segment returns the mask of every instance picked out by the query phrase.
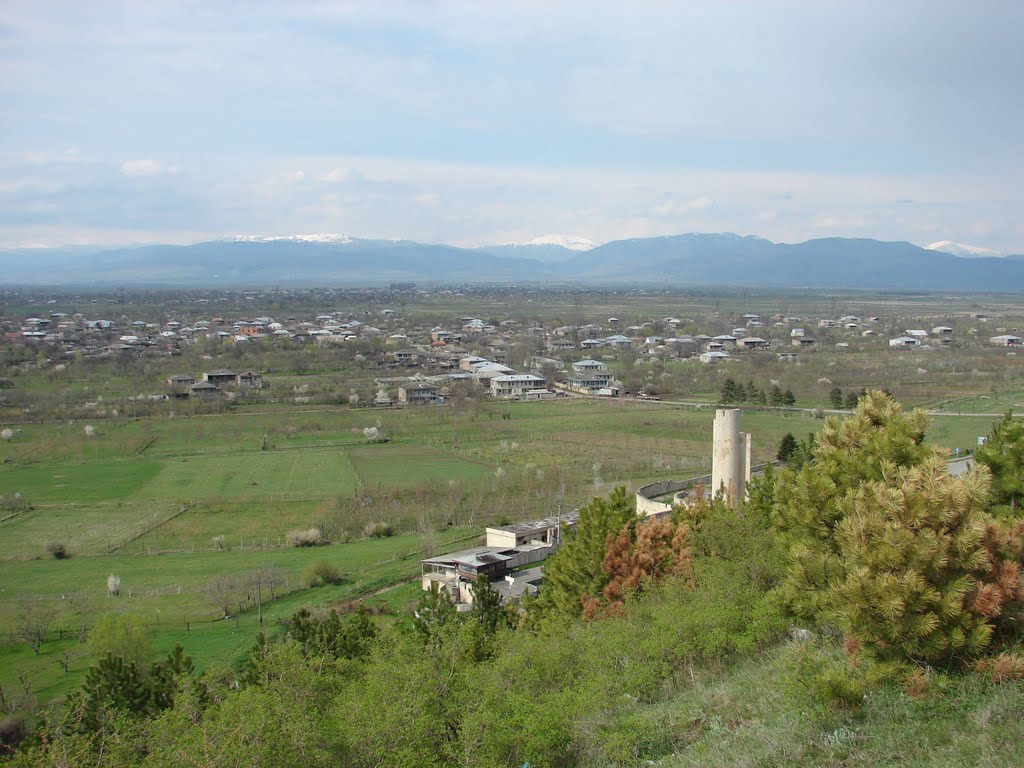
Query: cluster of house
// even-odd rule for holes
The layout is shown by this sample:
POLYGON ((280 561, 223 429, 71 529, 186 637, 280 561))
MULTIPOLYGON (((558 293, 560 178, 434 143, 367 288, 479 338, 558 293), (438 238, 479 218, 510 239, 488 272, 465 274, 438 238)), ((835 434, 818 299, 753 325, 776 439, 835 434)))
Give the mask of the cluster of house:
POLYGON ((263 386, 262 375, 252 371, 235 372, 223 369, 203 372, 198 380, 189 374, 179 374, 170 376, 166 381, 171 390, 171 395, 178 398, 191 396, 207 398, 221 395, 226 387, 241 390, 261 389, 263 386))
MULTIPOLYGON (((205 337, 243 345, 262 338, 325 345, 375 341, 367 364, 384 368, 417 368, 425 375, 398 390, 398 401, 413 403, 439 402, 447 385, 460 379, 470 379, 495 397, 521 399, 553 397, 556 390, 549 371, 566 370, 561 389, 593 395, 617 396, 622 390, 603 361, 629 348, 644 356, 690 358, 709 364, 725 362, 738 352, 775 351, 780 359, 795 360, 798 351, 814 349, 821 342, 808 330, 815 326, 838 350, 849 346, 854 336, 866 340, 879 336, 881 318, 850 315, 805 320, 780 314, 764 318, 754 313, 743 314, 732 329, 716 335, 681 333, 699 323, 687 318, 665 317, 639 325, 624 326, 617 317, 609 317, 605 324, 547 326, 536 321, 463 317, 446 327, 410 319, 387 307, 353 318, 351 312, 324 312, 302 318, 261 316, 233 319, 215 316, 161 321, 92 319, 80 313, 51 312, 46 316, 0 320, 0 331, 7 342, 60 344, 66 351, 99 356, 129 352, 142 355, 173 354, 183 345, 205 337), (511 345, 524 344, 553 357, 534 356, 528 371, 509 367, 511 345), (586 357, 568 365, 559 357, 586 357), (789 345, 779 341, 788 329, 789 345), (835 330, 846 337, 837 340, 835 330)), ((888 341, 889 347, 945 346, 953 342, 953 327, 942 325, 929 330, 911 329, 888 341)), ((1002 333, 989 339, 992 345, 1015 347, 1024 344, 1018 336, 1002 333)), ((972 322, 987 323, 987 315, 975 314, 972 322)), ((184 384, 185 377, 170 386, 180 388, 200 383, 184 384)), ((977 328, 968 329, 966 336, 978 336, 977 328)), ((719 320, 707 321, 725 331, 719 320)), ((251 386, 239 381, 230 386, 251 386)))
MULTIPOLYGON (((444 401, 443 392, 456 382, 465 381, 481 388, 493 397, 512 400, 529 400, 552 399, 557 393, 549 389, 546 377, 532 373, 518 373, 513 369, 501 363, 474 355, 466 355, 456 361, 458 369, 431 377, 420 375, 400 380, 398 387, 398 400, 400 404, 416 405, 439 404, 444 401)), ((379 395, 374 404, 383 405, 383 397, 379 395)), ((378 380, 379 384, 386 385, 389 380, 378 380)))

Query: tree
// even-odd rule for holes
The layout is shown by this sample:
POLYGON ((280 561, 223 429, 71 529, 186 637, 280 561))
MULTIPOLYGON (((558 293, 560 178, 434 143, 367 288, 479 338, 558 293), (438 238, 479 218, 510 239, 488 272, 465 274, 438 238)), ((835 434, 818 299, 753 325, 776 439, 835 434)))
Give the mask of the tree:
POLYGON ((595 617, 599 611, 609 614, 620 614, 629 593, 638 592, 668 575, 691 576, 691 560, 688 543, 689 526, 685 520, 649 519, 634 525, 626 524, 614 539, 609 539, 601 566, 609 580, 600 595, 587 595, 584 604, 583 618, 588 619, 595 617))
POLYGON ((768 404, 772 406, 779 406, 783 404, 783 395, 782 391, 777 384, 773 384, 767 396, 768 404))
POLYGON ((957 657, 976 658, 985 650, 995 629, 988 619, 999 614, 1002 608, 982 580, 990 568, 990 554, 984 545, 989 479, 988 470, 972 471, 962 478, 952 478, 942 457, 934 455, 918 466, 904 468, 880 480, 865 483, 848 500, 845 516, 836 527, 836 543, 843 570, 828 584, 828 614, 843 631, 876 656, 891 660, 951 664, 957 657))
POLYGON ((846 394, 845 399, 845 408, 852 410, 856 408, 860 397, 857 392, 851 390, 851 391, 846 394))
POLYGON ((1024 423, 1012 417, 1012 411, 1008 411, 1002 420, 994 425, 985 445, 978 447, 974 455, 977 462, 988 467, 992 476, 992 500, 994 504, 1009 507, 1011 515, 1016 516, 1018 508, 1024 498, 1024 423))
POLYGON ((492 587, 486 575, 480 573, 472 584, 473 602, 473 616, 480 624, 486 635, 494 635, 501 626, 508 626, 507 620, 508 616, 502 604, 501 597, 497 591, 492 587))
POLYGON ((916 466, 933 453, 923 442, 928 418, 921 410, 906 414, 900 405, 880 392, 869 392, 850 418, 829 417, 814 440, 809 459, 779 472, 772 519, 790 550, 791 569, 781 588, 791 610, 798 616, 812 621, 818 614, 818 603, 830 580, 842 572, 834 530, 844 516, 846 499, 864 482, 880 480, 896 468, 916 466))
POLYGON ((558 551, 548 559, 545 568, 544 588, 531 609, 537 617, 551 616, 572 617, 581 615, 585 598, 601 595, 611 576, 602 568, 608 538, 618 536, 625 526, 636 523, 635 502, 622 485, 615 488, 607 499, 596 497, 580 509, 575 532, 568 535, 558 551))
POLYGON ((829 396, 830 402, 834 409, 842 409, 844 403, 842 390, 838 387, 833 387, 830 391, 829 396))
POLYGON ((414 614, 413 627, 423 640, 431 642, 437 642, 442 628, 458 620, 457 610, 448 595, 444 593, 437 582, 432 582, 430 590, 425 590, 420 596, 414 614))
POLYGON ((28 644, 34 654, 38 655, 42 644, 46 641, 47 629, 56 616, 56 610, 54 606, 35 595, 20 595, 17 600, 16 635, 22 640, 28 644))
POLYGON ((753 380, 749 380, 746 386, 743 398, 745 401, 754 402, 756 401, 759 391, 753 380))
POLYGON ((990 473, 981 465, 962 477, 950 477, 944 458, 923 441, 928 420, 923 412, 904 413, 900 405, 880 391, 864 394, 852 416, 842 421, 831 417, 819 433, 809 463, 780 471, 774 494, 773 521, 789 547, 789 567, 779 592, 791 612, 802 618, 840 629, 871 654, 890 660, 948 664, 978 656, 1001 624, 1014 623, 1024 605, 1024 585, 1020 573, 1022 524, 1010 530, 988 516, 990 473))
POLYGON ((109 613, 99 616, 88 635, 88 648, 91 656, 102 660, 108 654, 132 663, 140 669, 144 668, 153 654, 150 632, 129 615, 109 613))
POLYGON ((796 402, 795 396, 790 389, 786 389, 782 396, 782 404, 788 406, 794 406, 796 402))
POLYGON ((242 586, 239 579, 231 575, 221 575, 206 583, 203 589, 209 603, 218 609, 223 618, 230 618, 242 597, 242 586))
POLYGON ((730 404, 739 402, 740 396, 740 389, 735 380, 730 377, 724 381, 720 397, 722 402, 726 404, 730 404))
POLYGON ((791 457, 798 448, 798 444, 795 436, 791 433, 786 433, 781 440, 778 448, 777 457, 778 461, 788 462, 791 457))

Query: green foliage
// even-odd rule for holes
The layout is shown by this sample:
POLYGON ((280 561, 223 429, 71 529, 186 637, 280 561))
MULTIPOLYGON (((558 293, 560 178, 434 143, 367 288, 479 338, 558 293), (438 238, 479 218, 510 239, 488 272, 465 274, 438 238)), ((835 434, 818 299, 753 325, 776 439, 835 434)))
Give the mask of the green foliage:
POLYGON ((779 593, 796 616, 840 629, 876 658, 950 665, 960 659, 977 658, 988 646, 994 627, 990 620, 999 614, 1006 599, 1016 599, 1016 574, 997 567, 995 548, 988 542, 989 471, 981 467, 960 478, 950 477, 944 459, 922 441, 927 421, 922 413, 906 415, 897 403, 880 391, 863 395, 852 417, 841 422, 831 418, 818 436, 811 463, 780 472, 773 518, 789 546, 790 567, 779 593))
POLYGON ((607 499, 596 497, 581 508, 575 531, 567 536, 558 551, 548 559, 545 568, 544 587, 537 601, 533 604, 534 618, 553 617, 577 617, 581 615, 584 600, 589 597, 600 595, 609 580, 609 575, 601 568, 609 538, 618 534, 626 525, 636 523, 635 501, 628 495, 623 485, 614 489, 607 499))
POLYGON ((834 387, 830 390, 829 397, 831 405, 836 409, 841 409, 844 403, 842 390, 838 387, 834 387))
POLYGON ((317 658, 327 656, 335 658, 356 659, 364 657, 369 651, 377 635, 376 627, 364 611, 356 611, 343 618, 336 611, 329 609, 315 612, 303 607, 289 619, 286 625, 287 636, 299 644, 305 656, 317 658))
POLYGON ((303 581, 311 587, 318 587, 332 585, 340 583, 344 578, 342 572, 337 566, 330 562, 325 560, 320 560, 309 565, 303 573, 303 581))
POLYGON ((180 677, 193 674, 192 658, 185 656, 181 646, 177 644, 166 660, 152 664, 148 669, 141 668, 135 661, 116 656, 110 651, 87 671, 82 689, 73 697, 72 709, 80 710, 79 730, 93 732, 106 728, 110 719, 126 714, 138 716, 151 715, 172 705, 180 677))
POLYGON ((149 630, 131 616, 126 614, 107 613, 98 617, 88 635, 88 650, 93 657, 101 660, 109 656, 116 657, 126 663, 134 664, 138 669, 144 669, 153 655, 151 636, 149 630))
POLYGON ((788 462, 798 448, 798 444, 794 435, 790 432, 785 434, 780 442, 776 457, 779 461, 788 462))
POLYGON ((430 589, 423 591, 419 598, 414 614, 413 625, 417 633, 424 642, 436 642, 445 627, 455 623, 457 619, 457 611, 449 596, 443 592, 438 582, 433 582, 430 589))
POLYGON ((1012 411, 1008 411, 1002 420, 994 425, 986 444, 977 448, 974 455, 976 461, 988 467, 992 476, 992 501, 994 505, 1008 506, 1012 515, 1016 516, 1019 507, 1024 499, 1024 422, 1013 418, 1012 411))
POLYGON ((986 649, 994 629, 987 617, 976 611, 972 601, 976 586, 992 565, 984 543, 989 478, 986 470, 971 471, 963 478, 950 478, 945 461, 936 455, 920 466, 899 470, 885 480, 865 483, 844 504, 844 517, 835 531, 844 574, 833 579, 828 592, 829 609, 840 627, 880 658, 950 664, 957 658, 976 658, 986 649))
POLYGON ((792 565, 782 588, 783 597, 796 615, 812 621, 819 614, 823 597, 831 580, 843 574, 834 530, 844 515, 844 500, 864 482, 881 480, 895 468, 916 466, 934 451, 922 443, 928 419, 921 411, 906 415, 899 405, 879 392, 870 392, 851 417, 841 421, 834 417, 828 419, 816 437, 810 461, 795 468, 786 468, 779 472, 773 521, 789 546, 792 565))
POLYGON ((744 399, 741 386, 737 384, 735 380, 730 377, 728 377, 723 384, 720 396, 721 402, 725 404, 734 404, 739 402, 744 399))

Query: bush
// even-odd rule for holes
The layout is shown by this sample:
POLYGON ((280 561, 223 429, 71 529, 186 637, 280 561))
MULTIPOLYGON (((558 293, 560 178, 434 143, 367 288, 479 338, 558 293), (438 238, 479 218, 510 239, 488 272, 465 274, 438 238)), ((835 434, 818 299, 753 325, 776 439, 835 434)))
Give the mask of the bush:
POLYGON ((303 576, 304 581, 311 587, 316 587, 337 584, 343 580, 343 576, 339 568, 326 560, 322 560, 312 564, 304 571, 303 576))
POLYGON ((308 547, 319 546, 327 543, 320 528, 313 527, 305 530, 296 530, 289 532, 286 536, 286 541, 289 546, 300 547, 308 547))
POLYGON ((56 559, 65 559, 69 557, 65 543, 59 542, 50 542, 46 547, 47 552, 56 559))
POLYGON ((396 532, 394 526, 390 523, 384 522, 368 523, 363 530, 364 536, 371 538, 384 538, 394 536, 396 532))
POLYGON ((17 717, 7 716, 0 721, 0 755, 9 754, 27 736, 27 730, 24 719, 17 717))

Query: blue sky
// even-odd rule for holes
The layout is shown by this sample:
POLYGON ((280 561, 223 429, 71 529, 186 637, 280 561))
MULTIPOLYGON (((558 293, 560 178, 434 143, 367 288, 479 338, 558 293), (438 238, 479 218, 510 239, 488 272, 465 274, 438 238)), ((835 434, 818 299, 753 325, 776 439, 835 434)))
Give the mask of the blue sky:
POLYGON ((1024 54, 1018 37, 1024 26, 1024 2, 927 0, 837 2, 798 0, 638 2, 216 2, 4 0, 0 17, 0 245, 85 243, 186 242, 231 235, 332 232, 467 245, 524 241, 554 232, 604 240, 697 231, 731 231, 790 242, 825 236, 874 237, 924 243, 948 239, 1021 254, 1024 250, 1024 54))

